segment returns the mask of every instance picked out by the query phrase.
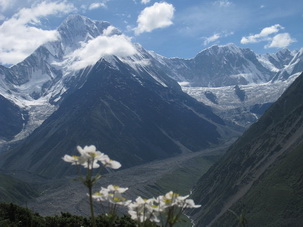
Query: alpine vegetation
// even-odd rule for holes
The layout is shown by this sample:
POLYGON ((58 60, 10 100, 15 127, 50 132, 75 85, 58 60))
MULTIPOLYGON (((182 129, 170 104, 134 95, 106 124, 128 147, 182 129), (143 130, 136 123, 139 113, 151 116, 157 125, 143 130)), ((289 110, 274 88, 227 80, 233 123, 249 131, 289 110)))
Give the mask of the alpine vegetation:
POLYGON ((101 177, 100 172, 94 175, 93 170, 98 168, 101 166, 112 169, 119 169, 122 165, 117 161, 111 160, 107 155, 97 150, 94 144, 83 148, 77 145, 77 149, 81 156, 76 156, 64 155, 63 160, 72 164, 84 167, 86 170, 86 174, 84 178, 79 167, 80 181, 88 188, 88 192, 92 226, 97 227, 94 211, 93 200, 103 203, 106 202, 109 204, 109 210, 107 215, 113 224, 118 216, 117 213, 117 206, 123 206, 128 208, 128 213, 132 219, 136 222, 138 227, 153 226, 161 225, 163 227, 173 227, 180 219, 186 208, 198 208, 202 205, 196 205, 192 199, 188 199, 189 195, 181 196, 178 194, 171 191, 163 195, 161 195, 156 198, 144 199, 140 196, 135 199, 135 201, 127 200, 122 194, 129 189, 114 185, 108 185, 107 188, 101 187, 101 191, 94 193, 92 192, 93 186, 101 177))
POLYGON ((89 146, 85 146, 83 149, 79 146, 77 146, 77 148, 78 152, 79 150, 80 156, 75 156, 65 155, 63 158, 64 161, 72 163, 72 165, 81 165, 85 168, 87 168, 86 175, 85 179, 82 175, 80 175, 80 179, 83 184, 88 188, 89 194, 89 200, 92 223, 92 226, 95 227, 96 223, 94 213, 93 200, 92 191, 92 187, 101 176, 99 173, 94 176, 93 173, 93 169, 101 167, 99 163, 100 161, 103 166, 108 168, 117 169, 121 167, 121 165, 119 162, 111 160, 108 156, 101 152, 96 150, 96 147, 93 145, 89 146))

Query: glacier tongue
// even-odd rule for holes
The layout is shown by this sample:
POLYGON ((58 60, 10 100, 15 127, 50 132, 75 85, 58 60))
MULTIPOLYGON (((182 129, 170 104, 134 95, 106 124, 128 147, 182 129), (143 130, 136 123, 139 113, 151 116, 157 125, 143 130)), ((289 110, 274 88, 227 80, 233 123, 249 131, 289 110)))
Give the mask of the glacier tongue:
POLYGON ((287 80, 283 81, 268 82, 260 84, 238 85, 245 95, 245 97, 243 101, 237 97, 235 90, 235 86, 213 87, 191 87, 184 83, 178 83, 182 85, 182 90, 199 101, 211 107, 215 113, 224 119, 233 122, 237 125, 244 127, 247 127, 256 121, 260 116, 259 114, 255 114, 252 109, 256 104, 260 105, 264 105, 272 103, 276 101, 282 94, 286 89, 301 73, 296 73, 287 80), (209 98, 207 94, 212 94, 216 101, 209 98))

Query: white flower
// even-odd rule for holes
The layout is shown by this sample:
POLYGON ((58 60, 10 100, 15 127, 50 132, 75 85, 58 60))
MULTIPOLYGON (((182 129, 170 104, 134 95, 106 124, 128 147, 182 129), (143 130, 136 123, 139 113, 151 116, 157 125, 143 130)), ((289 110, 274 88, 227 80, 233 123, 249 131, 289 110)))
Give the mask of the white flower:
POLYGON ((123 193, 129 189, 127 188, 123 188, 119 186, 115 185, 108 185, 107 189, 110 191, 112 191, 118 193, 123 193))
POLYGON ((187 199, 189 195, 184 196, 180 196, 180 195, 171 191, 163 195, 159 196, 155 199, 156 198, 148 199, 144 199, 139 197, 133 202, 128 205, 128 212, 132 219, 142 223, 148 219, 153 222, 160 222, 159 217, 162 212, 167 218, 168 223, 173 224, 177 222, 178 218, 185 208, 197 208, 201 205, 195 205, 193 199, 187 199))
POLYGON ((155 222, 159 222, 158 215, 159 213, 156 211, 155 206, 154 204, 155 200, 154 198, 150 199, 143 199, 141 196, 137 197, 135 202, 130 203, 128 206, 128 212, 133 220, 140 221, 138 222, 143 222, 147 220, 148 219, 151 221, 155 222))
POLYGON ((72 163, 72 165, 82 165, 83 167, 91 169, 100 167, 100 164, 97 162, 100 162, 106 167, 114 169, 117 169, 121 167, 121 164, 118 162, 110 159, 108 156, 101 152, 96 150, 96 147, 93 145, 89 145, 91 146, 86 146, 82 148, 81 146, 77 146, 77 149, 80 154, 80 156, 73 156, 65 155, 63 158, 64 161, 72 163))
POLYGON ((104 155, 100 160, 104 166, 112 169, 118 169, 122 166, 121 165, 119 162, 112 160, 106 155, 104 155))
POLYGON ((128 188, 124 188, 114 185, 110 185, 106 188, 101 187, 101 190, 93 195, 93 198, 97 200, 98 201, 107 201, 113 204, 121 205, 126 206, 132 201, 128 200, 125 200, 127 199, 123 197, 122 194, 123 193, 128 190, 128 188))
POLYGON ((183 208, 183 207, 186 202, 186 199, 190 196, 188 195, 184 196, 180 196, 180 195, 171 191, 162 196, 159 196, 157 199, 157 200, 162 208, 164 209, 170 207, 175 206, 183 208))
POLYGON ((106 188, 101 187, 101 190, 100 191, 93 194, 92 196, 95 200, 100 201, 106 201, 108 200, 108 196, 109 190, 106 188))
POLYGON ((73 164, 71 165, 76 165, 80 164, 79 160, 80 156, 76 156, 64 155, 63 159, 65 162, 69 162, 73 164))
POLYGON ((129 189, 127 188, 123 188, 116 185, 109 185, 107 188, 109 192, 108 197, 109 202, 113 204, 123 205, 126 206, 132 201, 129 200, 125 200, 127 199, 123 197, 122 194, 123 193, 129 189))
POLYGON ((106 154, 99 152, 101 151, 97 151, 95 146, 93 145, 89 146, 85 146, 84 148, 82 148, 79 146, 77 146, 77 149, 81 155, 82 158, 84 159, 97 160, 101 160, 105 155, 106 154))
POLYGON ((186 199, 185 201, 184 208, 199 208, 202 206, 200 205, 195 205, 194 201, 191 199, 186 199))

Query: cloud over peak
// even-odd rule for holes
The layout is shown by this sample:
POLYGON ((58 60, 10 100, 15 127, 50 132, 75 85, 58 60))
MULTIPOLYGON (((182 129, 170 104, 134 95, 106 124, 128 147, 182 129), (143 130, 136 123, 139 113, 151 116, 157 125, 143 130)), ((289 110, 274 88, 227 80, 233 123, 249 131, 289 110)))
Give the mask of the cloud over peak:
POLYGON ((99 8, 103 8, 101 7, 105 8, 106 8, 106 7, 105 3, 96 2, 98 3, 93 3, 89 5, 88 9, 91 10, 99 8))
POLYGON ((287 47, 292 43, 296 41, 290 37, 289 33, 281 33, 274 36, 269 44, 264 47, 267 48, 283 48, 287 47))
POLYGON ((209 37, 205 37, 204 40, 204 45, 208 45, 209 43, 214 42, 220 38, 221 37, 220 34, 217 33, 209 37))
POLYGON ((250 35, 245 37, 242 37, 241 42, 242 44, 255 43, 270 39, 269 35, 270 36, 272 34, 277 33, 282 29, 284 29, 281 25, 277 24, 272 26, 263 28, 259 34, 250 35))
POLYGON ((66 62, 72 62, 68 69, 74 70, 78 70, 94 64, 102 57, 114 55, 118 57, 125 57, 133 55, 137 53, 136 49, 131 42, 130 38, 122 34, 117 35, 117 34, 112 35, 116 27, 110 26, 102 32, 103 34, 91 40, 86 43, 82 43, 82 47, 76 50, 67 57, 66 62))
POLYGON ((141 3, 143 4, 147 4, 151 1, 149 0, 141 0, 141 3))
POLYGON ((284 48, 288 46, 296 40, 292 39, 289 33, 279 33, 280 31, 286 29, 279 24, 275 24, 275 25, 268 27, 263 28, 260 33, 243 37, 242 38, 240 42, 241 42, 241 44, 257 43, 261 42, 266 41, 269 43, 264 47, 267 48, 284 48))
POLYGON ((203 37, 201 38, 205 41, 203 43, 205 46, 213 42, 215 42, 219 40, 220 38, 224 38, 230 36, 234 34, 234 32, 222 32, 220 33, 215 33, 211 36, 207 37, 203 37))
POLYGON ((24 8, 7 20, 0 25, 0 62, 3 64, 15 64, 21 61, 34 51, 37 48, 44 43, 48 41, 57 40, 57 32, 54 30, 44 30, 35 26, 41 24, 40 19, 52 15, 65 14, 75 10, 74 5, 62 2, 43 2, 30 8, 24 8))
POLYGON ((15 1, 16 0, 0 0, 0 12, 2 12, 13 6, 13 5, 15 1))
POLYGON ((173 24, 172 20, 173 18, 175 9, 173 5, 165 2, 156 2, 155 4, 149 7, 147 7, 142 11, 138 17, 137 21, 138 25, 134 30, 136 35, 138 35, 145 32, 150 32, 155 29, 159 28, 163 28, 169 26, 173 24))

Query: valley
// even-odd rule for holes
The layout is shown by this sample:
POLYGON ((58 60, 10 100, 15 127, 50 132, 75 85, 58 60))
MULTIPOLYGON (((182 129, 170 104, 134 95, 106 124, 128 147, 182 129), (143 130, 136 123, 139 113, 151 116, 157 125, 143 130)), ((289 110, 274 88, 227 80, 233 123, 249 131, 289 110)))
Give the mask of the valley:
MULTIPOLYGON (((64 212, 87 216, 89 212, 85 186, 74 180, 77 175, 77 168, 64 162, 61 158, 66 154, 75 155, 77 146, 94 144, 97 148, 122 164, 120 171, 103 171, 103 177, 94 189, 112 184, 130 188, 126 194, 131 200, 137 196, 150 197, 165 193, 171 190, 183 194, 191 194, 197 203, 203 207, 188 214, 197 226, 221 225, 236 226, 235 218, 230 218, 229 208, 241 214, 243 203, 249 207, 248 217, 256 224, 299 223, 302 217, 295 209, 301 207, 302 179, 300 164, 303 134, 302 125, 303 49, 294 50, 282 49, 272 54, 258 54, 251 50, 231 43, 224 45, 214 45, 203 50, 191 59, 168 58, 143 48, 140 44, 134 43, 108 22, 93 20, 77 14, 70 14, 56 30, 58 38, 44 43, 24 60, 12 66, 0 66, 0 173, 0 177, 5 183, 0 186, 0 199, 22 204, 43 215, 54 215, 64 212), (277 203, 277 223, 270 220, 258 212, 266 202, 255 200, 260 194, 264 201, 271 192, 260 193, 265 187, 272 187, 277 194, 291 198, 289 202, 277 203), (83 58, 85 51, 100 40, 118 40, 126 49, 104 54, 99 48, 91 58, 83 58), (294 178, 283 182, 278 179, 280 175, 294 178)), ((269 210, 275 210, 266 203, 269 210)))
MULTIPOLYGON (((110 184, 118 185, 122 187, 128 187, 129 189, 126 193, 127 199, 134 199, 139 195, 146 198, 160 195, 172 190, 183 195, 190 194, 193 186, 198 180, 213 164, 217 160, 222 156, 232 141, 219 147, 207 149, 199 152, 183 154, 173 158, 150 162, 145 164, 104 174, 98 183, 93 187, 97 192, 101 186, 105 187, 110 184)), ((36 189, 36 193, 35 198, 22 203, 34 211, 38 212, 42 215, 55 215, 61 212, 69 212, 74 214, 87 216, 89 211, 88 207, 87 190, 81 182, 75 180, 77 176, 71 177, 67 177, 63 179, 48 179, 33 175, 29 173, 16 171, 6 173, 17 179, 19 178, 31 185, 36 189)), ((77 166, 72 169, 77 173, 77 166)))

